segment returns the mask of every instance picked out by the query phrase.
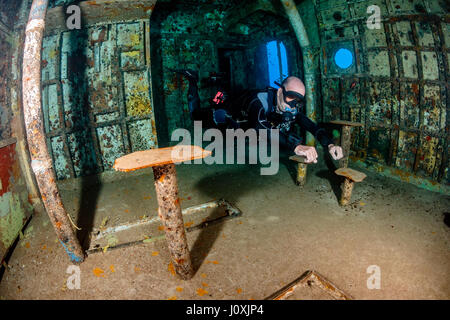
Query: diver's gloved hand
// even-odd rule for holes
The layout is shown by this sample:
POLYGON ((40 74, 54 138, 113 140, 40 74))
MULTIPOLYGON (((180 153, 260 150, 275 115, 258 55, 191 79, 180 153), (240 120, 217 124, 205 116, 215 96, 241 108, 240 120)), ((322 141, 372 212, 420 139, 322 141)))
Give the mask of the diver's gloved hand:
POLYGON ((340 146, 336 146, 332 144, 331 143, 328 147, 329 152, 333 159, 335 160, 339 160, 343 158, 344 157, 342 148, 340 146))
POLYGON ((318 162, 317 157, 318 159, 318 155, 316 149, 313 147, 300 145, 296 147, 295 151, 294 151, 296 155, 306 157, 306 163, 316 163, 318 162))

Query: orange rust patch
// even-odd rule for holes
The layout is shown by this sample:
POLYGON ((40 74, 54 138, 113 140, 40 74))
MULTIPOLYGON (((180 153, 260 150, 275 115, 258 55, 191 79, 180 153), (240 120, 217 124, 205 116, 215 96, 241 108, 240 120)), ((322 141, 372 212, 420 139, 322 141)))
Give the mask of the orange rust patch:
POLYGON ((412 85, 412 89, 414 93, 414 94, 419 95, 419 89, 418 84, 414 83, 412 85))
POLYGON ((189 222, 185 223, 185 227, 188 228, 190 227, 195 223, 191 221, 192 222, 189 222))
POLYGON ((96 277, 105 277, 104 272, 105 271, 100 268, 96 268, 92 270, 94 271, 93 272, 96 277))
POLYGON ((208 287, 209 285, 206 283, 202 282, 202 286, 204 287, 208 287))
POLYGON ((56 222, 55 225, 59 230, 62 226, 62 223, 60 222, 56 222))
POLYGON ((168 271, 174 276, 176 275, 174 267, 172 263, 173 262, 169 263, 168 267, 168 271))
POLYGON ((171 297, 167 299, 173 301, 178 299, 177 298, 176 296, 175 296, 173 296, 171 297))
POLYGON ((201 297, 205 295, 205 294, 209 294, 207 293, 209 292, 201 288, 200 288, 198 289, 197 290, 197 295, 201 296, 201 297))
POLYGON ((159 226, 158 229, 160 231, 164 231, 165 229, 165 227, 163 226, 159 226))
POLYGON ((176 290, 178 292, 182 292, 183 290, 183 288, 179 287, 177 287, 176 290))
POLYGON ((162 183, 165 179, 166 175, 164 174, 158 179, 159 183, 162 183))
POLYGON ((115 271, 115 269, 114 265, 111 265, 109 268, 112 273, 116 272, 115 271))
POLYGON ((158 253, 160 252, 156 251, 152 253, 152 256, 157 256, 160 254, 158 253))
POLYGON ((30 248, 30 244, 28 241, 25 245, 26 248, 30 248))
POLYGON ((240 288, 239 288, 236 290, 238 294, 241 294, 243 290, 240 288))

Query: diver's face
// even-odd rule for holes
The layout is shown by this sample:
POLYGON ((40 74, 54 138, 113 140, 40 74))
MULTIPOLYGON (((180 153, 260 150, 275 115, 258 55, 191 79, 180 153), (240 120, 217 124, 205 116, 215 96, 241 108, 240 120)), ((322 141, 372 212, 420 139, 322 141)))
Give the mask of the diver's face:
POLYGON ((283 113, 288 112, 292 113, 294 115, 298 113, 301 101, 296 97, 285 96, 282 89, 281 88, 278 90, 277 97, 278 95, 277 104, 278 111, 283 113))

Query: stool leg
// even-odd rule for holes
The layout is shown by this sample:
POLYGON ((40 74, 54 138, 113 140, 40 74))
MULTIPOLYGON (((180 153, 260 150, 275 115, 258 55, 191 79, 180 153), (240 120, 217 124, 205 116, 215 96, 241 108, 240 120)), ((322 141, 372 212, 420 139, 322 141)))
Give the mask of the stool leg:
POLYGON ((157 198, 159 207, 158 214, 165 228, 165 233, 166 239, 176 273, 184 280, 188 280, 192 278, 194 274, 183 220, 179 197, 175 165, 170 164, 153 168, 157 198))
POLYGON ((348 205, 351 199, 353 187, 354 187, 354 182, 348 179, 345 179, 345 180, 341 187, 342 192, 341 197, 340 204, 341 206, 345 206, 348 205))
POLYGON ((342 128, 341 141, 341 146, 343 150, 344 157, 339 161, 339 167, 342 168, 347 168, 348 166, 350 152, 351 142, 351 127, 349 126, 343 126, 342 128))
POLYGON ((297 185, 302 187, 306 184, 307 170, 307 166, 306 164, 298 163, 297 172, 297 185))

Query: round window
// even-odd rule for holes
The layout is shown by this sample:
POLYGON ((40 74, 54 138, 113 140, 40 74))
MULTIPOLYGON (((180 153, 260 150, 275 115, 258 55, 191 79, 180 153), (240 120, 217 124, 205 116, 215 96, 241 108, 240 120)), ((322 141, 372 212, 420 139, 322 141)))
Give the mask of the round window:
POLYGON ((337 66, 342 69, 346 69, 353 65, 353 53, 349 50, 344 48, 340 48, 336 53, 334 59, 337 66))

